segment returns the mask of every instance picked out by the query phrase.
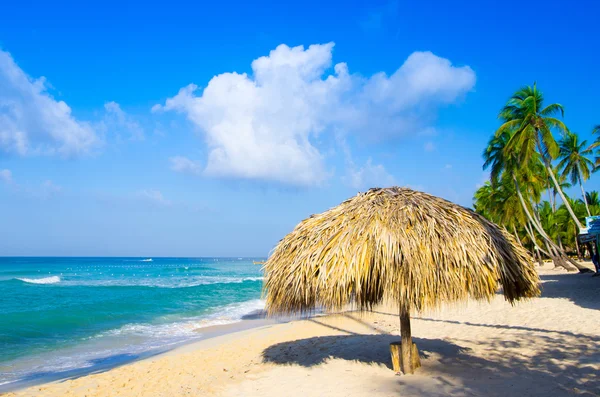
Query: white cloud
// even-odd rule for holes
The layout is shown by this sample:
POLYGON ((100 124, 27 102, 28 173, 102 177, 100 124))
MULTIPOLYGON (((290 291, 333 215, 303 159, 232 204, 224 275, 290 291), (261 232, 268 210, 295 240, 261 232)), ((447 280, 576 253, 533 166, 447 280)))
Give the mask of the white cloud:
POLYGON ((103 131, 112 133, 118 136, 126 136, 128 140, 141 141, 145 139, 145 137, 143 129, 138 122, 122 110, 119 104, 113 101, 104 104, 105 113, 104 117, 100 124, 100 127, 103 131))
POLYGON ((181 156, 170 157, 171 169, 174 171, 184 173, 199 174, 202 172, 202 168, 200 164, 188 158, 181 156))
POLYGON ((364 166, 356 169, 353 165, 349 170, 348 175, 346 178, 347 183, 352 187, 356 189, 366 189, 376 187, 386 187, 395 185, 395 178, 387 172, 384 166, 380 164, 373 164, 371 158, 369 158, 364 166))
POLYGON ((452 164, 446 164, 444 168, 447 169, 452 169, 452 164))
POLYGON ((1 169, 0 172, 0 181, 8 184, 12 183, 12 172, 8 169, 1 169))
POLYGON ((414 133, 429 127, 439 106, 452 103, 474 87, 475 73, 468 67, 454 67, 449 60, 438 57, 429 52, 414 52, 390 77, 382 72, 367 78, 350 73, 345 63, 336 63, 331 74, 333 43, 303 47, 280 45, 267 56, 261 57, 252 62, 253 75, 226 73, 213 77, 204 90, 197 95, 198 87, 193 84, 181 89, 177 95, 167 100, 164 106, 154 105, 153 112, 174 110, 185 114, 189 120, 204 132, 209 151, 204 175, 264 180, 296 185, 313 185, 322 183, 328 176, 323 156, 315 145, 316 138, 323 133, 340 132, 378 139, 414 133))
POLYGON ((435 150, 436 148, 433 142, 429 141, 424 144, 424 150, 427 152, 431 152, 435 150))
POLYGON ((142 190, 136 195, 140 198, 156 204, 167 206, 171 205, 170 201, 166 199, 160 191, 151 189, 149 190, 142 190))
POLYGON ((22 155, 33 154, 59 154, 69 156, 89 152, 99 141, 93 129, 88 123, 79 121, 72 116, 70 107, 63 101, 56 101, 47 91, 47 85, 44 77, 37 79, 30 78, 14 61, 9 53, 0 50, 0 151, 11 152, 22 155))

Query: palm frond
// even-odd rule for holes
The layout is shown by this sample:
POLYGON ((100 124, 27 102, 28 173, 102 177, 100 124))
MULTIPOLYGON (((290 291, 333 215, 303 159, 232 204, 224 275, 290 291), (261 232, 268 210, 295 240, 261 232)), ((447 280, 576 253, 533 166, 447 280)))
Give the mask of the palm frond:
POLYGON ((351 303, 364 311, 383 301, 391 301, 417 311, 469 298, 490 300, 501 285, 507 300, 512 301, 539 295, 539 280, 528 252, 518 244, 513 236, 473 211, 428 194, 405 188, 373 189, 358 195, 327 211, 304 220, 278 244, 264 265, 266 304, 269 313, 288 313, 312 311, 315 307, 337 310, 351 303))

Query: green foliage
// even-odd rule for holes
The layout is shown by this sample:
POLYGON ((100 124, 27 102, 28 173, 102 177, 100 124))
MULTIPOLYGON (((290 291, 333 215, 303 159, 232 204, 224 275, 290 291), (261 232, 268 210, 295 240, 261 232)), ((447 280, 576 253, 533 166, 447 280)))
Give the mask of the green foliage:
POLYGON ((535 246, 544 247, 544 241, 525 214, 525 208, 552 241, 572 252, 576 251, 576 237, 579 231, 578 221, 584 225, 587 214, 586 202, 592 215, 600 214, 600 198, 597 191, 585 193, 583 185, 600 164, 600 125, 596 126, 594 133, 599 135, 595 142, 590 145, 568 129, 558 117, 564 116, 564 108, 558 103, 544 105, 544 97, 535 84, 520 88, 509 99, 498 115, 502 124, 491 137, 483 153, 484 163, 483 168, 490 170, 490 181, 481 186, 474 194, 474 207, 476 211, 519 237, 520 241, 533 251, 535 246), (579 184, 584 197, 575 200, 565 195, 563 190, 579 184), (524 200, 520 201, 517 194, 517 185, 524 200), (597 156, 594 163, 591 159, 593 154, 597 156), (557 195, 563 199, 557 202, 557 195), (550 201, 541 200, 546 196, 550 201))
POLYGON ((572 184, 581 183, 589 179, 593 167, 593 163, 588 157, 594 152, 591 148, 586 148, 587 142, 586 140, 580 141, 578 135, 568 131, 559 143, 560 151, 559 156, 561 160, 558 165, 558 169, 561 170, 562 174, 567 176, 572 184))

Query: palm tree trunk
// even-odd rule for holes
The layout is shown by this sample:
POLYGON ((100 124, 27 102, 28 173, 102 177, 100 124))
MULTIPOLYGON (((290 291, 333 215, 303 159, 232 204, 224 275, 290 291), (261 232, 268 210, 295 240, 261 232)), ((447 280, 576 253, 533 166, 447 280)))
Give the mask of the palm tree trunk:
POLYGON ((557 191, 561 198, 570 215, 574 221, 576 225, 580 228, 582 228, 582 225, 579 220, 576 216, 574 212, 566 198, 548 162, 546 160, 544 163, 547 171, 553 181, 557 191))
POLYGON ((551 206, 553 213, 555 212, 555 205, 552 198, 553 194, 552 195, 551 188, 548 180, 546 185, 547 187, 547 189, 548 195, 551 206))
POLYGON ((582 260, 582 256, 581 254, 577 236, 578 236, 578 231, 576 227, 575 230, 575 242, 577 254, 579 260, 582 260))
POLYGON ((523 246, 520 238, 517 231, 515 224, 511 225, 513 226, 513 233, 515 237, 519 244, 519 245, 523 246))
POLYGON ((534 251, 538 261, 539 266, 543 266, 543 261, 541 256, 540 251, 542 252, 549 257, 551 256, 537 245, 537 243, 536 238, 533 232, 534 231, 530 229, 529 222, 526 222, 524 226, 526 230, 529 235, 531 240, 534 247, 534 251))
MULTIPOLYGON (((541 236, 549 243, 552 248, 557 248, 556 244, 554 243, 540 225, 536 221, 532 216, 526 204, 522 194, 520 188, 517 178, 513 175, 513 179, 519 200, 521 204, 528 219, 541 236)), ((575 268, 569 265, 561 259, 561 260, 555 262, 555 264, 563 267, 568 270, 574 270, 578 269, 583 270, 579 266, 575 266, 575 268)), ((564 253, 558 257, 565 256, 564 253)))
POLYGON ((592 216, 591 215, 587 201, 587 200, 584 188, 583 188, 581 172, 580 168, 578 165, 579 179, 579 183, 581 190, 583 199, 586 209, 588 216, 592 216))
POLYGON ((560 248, 560 249, 564 251, 564 246, 563 248, 562 240, 559 232, 557 236, 557 241, 560 248))

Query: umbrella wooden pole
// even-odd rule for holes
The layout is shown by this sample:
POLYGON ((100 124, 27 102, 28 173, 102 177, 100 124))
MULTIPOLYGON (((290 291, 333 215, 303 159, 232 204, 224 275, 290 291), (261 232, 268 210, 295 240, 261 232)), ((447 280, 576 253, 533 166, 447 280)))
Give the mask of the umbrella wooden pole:
POLYGON ((394 343, 390 344, 393 368, 396 373, 401 372, 405 374, 412 374, 415 370, 421 366, 418 350, 416 346, 412 341, 410 321, 410 311, 406 308, 400 308, 400 323, 401 343, 394 343))
POLYGON ((401 342, 401 358, 402 372, 405 374, 410 374, 414 373, 414 369, 412 363, 412 338, 410 320, 410 311, 406 308, 402 308, 400 311, 400 320, 401 342))

